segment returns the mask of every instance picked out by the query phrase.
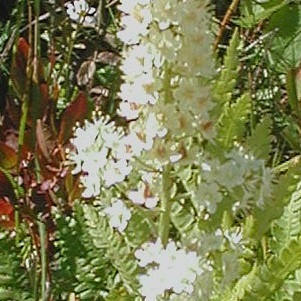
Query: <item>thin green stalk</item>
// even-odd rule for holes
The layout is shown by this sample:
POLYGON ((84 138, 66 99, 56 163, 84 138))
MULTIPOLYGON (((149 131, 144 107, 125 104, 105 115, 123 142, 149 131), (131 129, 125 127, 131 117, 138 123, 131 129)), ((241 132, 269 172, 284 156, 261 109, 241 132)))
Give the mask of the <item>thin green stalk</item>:
POLYGON ((17 10, 17 15, 16 28, 15 37, 17 37, 18 39, 19 35, 21 26, 21 20, 23 15, 24 17, 24 9, 25 1, 27 0, 21 0, 23 1, 18 1, 17 10))
POLYGON ((24 138, 26 125, 26 121, 27 119, 29 106, 28 105, 28 97, 23 97, 25 98, 23 101, 21 111, 22 113, 20 123, 19 132, 18 143, 19 157, 20 159, 20 155, 21 149, 24 143, 24 138))
POLYGON ((47 245, 46 247, 47 242, 46 233, 46 228, 44 223, 40 221, 38 223, 39 228, 40 244, 41 265, 41 299, 42 301, 46 301, 47 299, 47 292, 46 288, 47 282, 46 284, 47 278, 47 264, 46 253, 47 245))
MULTIPOLYGON (((33 71, 32 60, 32 51, 30 46, 28 56, 26 70, 26 82, 25 89, 23 92, 21 100, 22 102, 21 117, 19 129, 18 146, 18 167, 20 167, 21 154, 21 150, 24 143, 24 139, 26 126, 27 116, 28 118, 29 102, 29 96, 31 89, 31 84, 33 71)), ((28 4, 28 19, 31 20, 32 18, 32 12, 30 4, 28 4)), ((31 41, 31 29, 29 29, 29 41, 31 41)))
POLYGON ((15 211, 14 209, 15 226, 15 234, 16 232, 15 238, 15 242, 16 246, 19 246, 20 240, 20 214, 19 210, 18 205, 15 205, 14 207, 15 211))
POLYGON ((171 216, 171 207, 172 201, 170 198, 171 179, 170 178, 170 164, 167 164, 167 165, 163 167, 162 180, 162 184, 161 205, 161 212, 159 226, 159 236, 164 247, 167 243, 168 242, 170 226, 171 219, 170 214, 171 216))

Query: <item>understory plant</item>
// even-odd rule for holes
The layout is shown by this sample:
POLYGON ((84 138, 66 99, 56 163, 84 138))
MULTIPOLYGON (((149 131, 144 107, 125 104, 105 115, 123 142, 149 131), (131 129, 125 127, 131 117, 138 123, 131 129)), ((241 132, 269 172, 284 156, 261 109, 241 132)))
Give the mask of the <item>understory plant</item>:
POLYGON ((246 60, 244 31, 251 23, 247 8, 260 10, 262 21, 287 6, 276 3, 264 13, 259 6, 246 1, 241 5, 241 18, 234 29, 222 61, 213 51, 214 39, 210 1, 202 0, 123 0, 112 10, 113 4, 100 1, 96 9, 82 0, 76 0, 63 7, 73 23, 73 39, 66 53, 66 60, 50 61, 51 69, 43 70, 43 63, 34 55, 36 47, 20 37, 12 62, 11 79, 15 100, 10 102, 9 121, 20 127, 16 144, 8 134, 0 145, 0 201, 1 223, 0 293, 0 300, 144 300, 148 301, 171 300, 280 300, 299 300, 301 295, 300 281, 301 273, 301 199, 300 164, 297 156, 285 161, 275 149, 280 141, 275 135, 275 116, 264 112, 254 104, 261 95, 257 86, 245 84, 242 65, 246 60), (108 38, 106 32, 118 28, 116 49, 105 52, 115 62, 101 61, 98 52, 82 64, 77 74, 78 84, 84 82, 87 90, 79 92, 63 85, 72 81, 72 69, 67 69, 79 34, 91 25, 99 30, 97 37, 108 38), (114 104, 106 106, 90 103, 92 86, 101 82, 101 74, 112 80, 112 72, 116 77, 117 92, 115 84, 109 83, 107 88, 113 90, 114 104), (96 10, 103 13, 103 9, 119 18, 104 26, 104 19, 93 17, 96 10), (43 99, 42 106, 31 107, 43 99), (14 108, 18 108, 16 116, 11 113, 14 108), (73 95, 73 102, 64 102, 73 95), (54 94, 57 105, 52 104, 54 94))

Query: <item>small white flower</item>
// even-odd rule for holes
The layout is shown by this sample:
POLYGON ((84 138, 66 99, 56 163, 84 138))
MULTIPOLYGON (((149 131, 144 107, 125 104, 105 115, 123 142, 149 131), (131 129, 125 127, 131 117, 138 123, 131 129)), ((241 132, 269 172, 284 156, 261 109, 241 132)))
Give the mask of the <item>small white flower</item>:
POLYGON ((77 150, 68 154, 69 160, 75 163, 75 167, 72 173, 76 174, 82 171, 81 182, 85 189, 83 196, 86 197, 91 197, 99 195, 101 186, 106 185, 107 187, 124 180, 126 176, 128 176, 132 168, 129 163, 132 156, 131 152, 128 149, 127 141, 123 139, 125 137, 123 131, 117 128, 113 122, 110 122, 108 117, 101 117, 93 122, 86 121, 83 127, 75 129, 75 136, 72 142, 77 150))
POLYGON ((124 117, 128 120, 133 120, 138 118, 139 114, 139 109, 135 103, 126 101, 122 101, 119 106, 118 113, 120 116, 124 117))
POLYGON ((95 18, 96 17, 90 16, 95 13, 96 9, 92 7, 89 7, 88 3, 84 0, 76 0, 72 3, 73 2, 69 2, 66 4, 67 10, 67 14, 69 15, 70 19, 80 23, 89 24, 91 24, 95 22, 95 18))
POLYGON ((129 192, 128 196, 133 202, 133 203, 141 205, 146 205, 144 206, 150 209, 156 207, 157 204, 159 200, 158 197, 148 195, 148 189, 146 186, 142 186, 139 190, 134 190, 129 192))
POLYGON ((135 257, 139 260, 139 265, 143 267, 147 267, 147 273, 139 276, 139 281, 141 285, 140 293, 147 298, 144 300, 154 301, 167 290, 172 290, 178 294, 182 292, 192 293, 193 289, 193 284, 196 279, 197 275, 202 274, 202 270, 199 265, 199 259, 197 256, 196 252, 188 252, 183 249, 179 249, 173 241, 170 241, 164 249, 159 239, 154 243, 147 243, 142 246, 142 249, 137 250, 135 253, 135 257))
POLYGON ((109 161, 106 168, 103 172, 103 178, 105 182, 105 185, 108 187, 117 183, 118 183, 122 182, 125 178, 125 177, 129 175, 132 169, 132 167, 128 164, 126 160, 118 160, 117 162, 113 162, 113 160, 109 161))
POLYGON ((94 197, 98 195, 99 195, 101 189, 101 185, 100 181, 99 176, 98 174, 89 174, 89 176, 82 176, 80 177, 82 185, 85 187, 84 191, 82 195, 85 198, 94 197))
POLYGON ((242 234, 240 230, 238 229, 237 228, 235 232, 231 232, 228 230, 227 229, 224 233, 225 236, 229 241, 231 245, 239 244, 241 242, 242 238, 242 234))
POLYGON ((141 36, 145 36, 148 32, 147 25, 148 27, 148 22, 144 22, 142 23, 137 20, 137 19, 130 15, 126 15, 121 17, 121 22, 124 27, 125 25, 125 29, 120 31, 117 33, 117 37, 123 42, 127 44, 135 44, 139 42, 141 36))
POLYGON ((112 227, 117 229, 119 232, 123 232, 127 226, 128 222, 129 221, 131 217, 131 213, 130 211, 124 204, 121 200, 115 200, 112 205, 104 210, 104 212, 109 218, 109 222, 112 227))

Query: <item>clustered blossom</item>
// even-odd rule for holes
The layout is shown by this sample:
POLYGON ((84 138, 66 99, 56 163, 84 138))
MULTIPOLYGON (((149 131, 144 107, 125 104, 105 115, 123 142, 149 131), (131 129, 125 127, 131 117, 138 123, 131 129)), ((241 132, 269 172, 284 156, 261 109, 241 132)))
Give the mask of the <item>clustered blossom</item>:
POLYGON ((190 152, 185 141, 186 137, 197 136, 203 139, 212 139, 214 135, 213 122, 210 117, 210 111, 213 106, 207 81, 214 73, 214 67, 211 52, 212 37, 208 32, 209 16, 207 6, 209 1, 185 0, 162 1, 142 0, 129 1, 123 0, 118 8, 122 11, 121 23, 122 29, 119 33, 119 38, 128 46, 123 53, 123 61, 121 65, 124 81, 119 95, 122 100, 119 110, 120 115, 132 121, 130 127, 131 133, 147 144, 147 159, 159 164, 171 162, 184 161, 191 156, 190 152), (148 121, 153 127, 151 132, 147 126, 148 121))
POLYGON ((76 149, 76 151, 70 152, 69 159, 76 165, 72 172, 74 174, 82 172, 81 181, 85 189, 83 196, 86 197, 90 197, 99 195, 102 186, 108 187, 116 183, 122 182, 131 171, 131 167, 129 161, 133 152, 133 146, 130 151, 128 145, 130 139, 121 132, 116 129, 114 123, 109 122, 108 118, 101 117, 92 122, 86 121, 83 127, 78 127, 75 131, 72 142, 76 149))
POLYGON ((109 222, 112 227, 117 229, 119 232, 123 232, 127 226, 128 222, 129 221, 131 217, 131 213, 130 211, 124 204, 121 200, 115 200, 109 208, 104 209, 104 213, 109 217, 109 222))
POLYGON ((165 291, 170 290, 177 294, 184 292, 191 293, 193 290, 193 284, 196 279, 197 275, 202 274, 202 270, 199 265, 199 259, 196 253, 191 251, 187 252, 186 250, 178 248, 174 242, 170 241, 164 249, 159 239, 154 243, 145 243, 140 250, 139 248, 135 253, 136 258, 139 260, 139 265, 142 267, 146 267, 146 273, 139 276, 139 281, 141 285, 141 295, 144 296, 146 301, 156 301, 158 297, 162 295, 165 291))
POLYGON ((270 198, 272 189, 272 181, 273 177, 271 169, 265 167, 263 160, 257 159, 252 156, 245 154, 243 148, 235 149, 225 155, 224 162, 217 159, 210 159, 203 157, 200 164, 201 182, 194 194, 193 200, 196 207, 200 212, 205 211, 210 214, 214 214, 217 208, 218 204, 226 198, 231 198, 232 192, 236 199, 234 199, 233 212, 239 209, 246 210, 250 204, 254 204, 260 208, 264 207, 266 201, 270 198), (241 198, 236 198, 238 194, 241 198))
POLYGON ((96 11, 96 9, 92 7, 90 7, 86 0, 74 0, 76 1, 66 3, 67 11, 67 13, 71 20, 73 20, 81 24, 85 25, 94 23, 96 19, 93 15, 96 11))

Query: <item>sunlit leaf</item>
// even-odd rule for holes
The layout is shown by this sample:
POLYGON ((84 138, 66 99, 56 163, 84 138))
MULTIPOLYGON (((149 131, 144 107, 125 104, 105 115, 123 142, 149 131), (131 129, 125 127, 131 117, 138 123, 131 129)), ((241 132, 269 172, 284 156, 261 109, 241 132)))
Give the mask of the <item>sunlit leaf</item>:
POLYGON ((71 138, 72 134, 72 130, 76 123, 77 122, 82 122, 88 116, 89 108, 88 102, 87 98, 83 92, 80 92, 74 101, 69 105, 66 108, 62 114, 61 119, 60 128, 58 137, 58 141, 60 144, 64 144, 67 140, 71 138))
POLYGON ((11 169, 16 166, 18 160, 16 152, 10 147, 4 143, 5 142, 0 141, 0 166, 5 169, 11 169))

